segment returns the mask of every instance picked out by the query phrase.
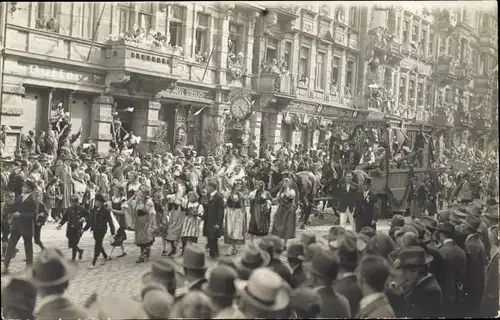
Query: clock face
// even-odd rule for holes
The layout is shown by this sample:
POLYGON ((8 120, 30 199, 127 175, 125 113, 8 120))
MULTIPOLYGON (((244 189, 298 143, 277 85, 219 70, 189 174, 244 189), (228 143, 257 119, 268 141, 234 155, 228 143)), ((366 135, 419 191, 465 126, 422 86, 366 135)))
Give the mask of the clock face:
POLYGON ((250 104, 248 100, 245 98, 241 97, 236 99, 232 102, 230 110, 234 118, 240 119, 244 118, 250 111, 250 104))

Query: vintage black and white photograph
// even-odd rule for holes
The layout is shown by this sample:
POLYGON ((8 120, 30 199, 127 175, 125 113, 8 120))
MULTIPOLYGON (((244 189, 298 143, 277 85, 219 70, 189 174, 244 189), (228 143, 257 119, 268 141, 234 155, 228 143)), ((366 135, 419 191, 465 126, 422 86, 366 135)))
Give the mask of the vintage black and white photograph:
POLYGON ((24 2, 0 1, 0 125, 1 319, 262 319, 499 318, 499 252, 498 9, 496 1, 251 1, 24 2))

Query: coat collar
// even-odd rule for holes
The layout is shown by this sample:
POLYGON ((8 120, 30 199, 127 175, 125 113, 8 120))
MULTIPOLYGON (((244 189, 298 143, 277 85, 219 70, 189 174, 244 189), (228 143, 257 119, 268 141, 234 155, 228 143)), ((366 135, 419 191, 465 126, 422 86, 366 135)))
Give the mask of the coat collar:
POLYGON ((384 293, 382 292, 376 292, 378 293, 373 293, 366 296, 361 299, 359 305, 360 313, 367 315, 369 314, 375 309, 381 305, 388 303, 388 301, 384 293))

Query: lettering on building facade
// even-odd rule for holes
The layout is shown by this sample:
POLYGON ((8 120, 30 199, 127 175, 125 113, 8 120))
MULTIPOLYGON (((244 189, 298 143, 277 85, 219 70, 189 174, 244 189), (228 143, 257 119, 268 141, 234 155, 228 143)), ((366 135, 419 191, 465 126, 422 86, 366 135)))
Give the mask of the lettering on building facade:
POLYGON ((161 91, 158 95, 161 97, 163 96, 176 95, 190 97, 195 99, 214 100, 215 96, 213 92, 207 91, 188 88, 177 86, 175 88, 161 91))
POLYGON ((35 65, 29 65, 28 70, 28 76, 36 78, 43 78, 52 80, 70 82, 75 83, 84 84, 105 85, 105 77, 101 75, 88 73, 76 72, 63 69, 59 68, 52 68, 43 66, 35 65))

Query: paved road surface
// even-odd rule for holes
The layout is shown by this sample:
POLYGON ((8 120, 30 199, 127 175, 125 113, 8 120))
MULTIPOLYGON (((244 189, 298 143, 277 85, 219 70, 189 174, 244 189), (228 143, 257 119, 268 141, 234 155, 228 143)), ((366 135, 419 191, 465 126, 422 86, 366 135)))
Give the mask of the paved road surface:
MULTIPOLYGON (((150 270, 151 262, 136 264, 138 249, 133 243, 134 236, 133 232, 128 232, 126 243, 127 256, 120 258, 114 258, 121 253, 119 249, 113 254, 113 260, 101 266, 99 261, 96 269, 88 270, 92 258, 93 250, 93 241, 91 232, 87 232, 82 236, 80 247, 85 250, 83 258, 79 263, 80 269, 75 279, 71 280, 67 294, 72 301, 79 304, 83 304, 88 296, 95 291, 103 295, 119 293, 139 299, 142 286, 142 275, 150 270)), ((67 246, 67 240, 65 236, 65 227, 58 231, 54 224, 48 224, 42 228, 42 241, 46 247, 59 247, 66 256, 70 257, 71 253, 67 246)), ((18 245, 19 253, 11 263, 10 272, 14 274, 22 272, 25 267, 25 261, 24 247, 21 239, 18 245)), ((330 226, 311 226, 307 230, 315 233, 318 237, 327 234, 330 226)), ((156 257, 161 255, 162 247, 161 240, 158 239, 154 244, 152 250, 152 258, 156 257)), ((385 221, 380 221, 378 225, 378 230, 387 231, 389 227, 385 221)), ((219 242, 221 255, 228 251, 228 245, 223 244, 222 238, 219 242)), ((204 246, 207 240, 202 237, 199 242, 204 246)), ((304 230, 297 229, 297 239, 304 230)), ((40 249, 35 245, 35 257, 40 249)), ((8 280, 8 276, 2 276, 2 281, 8 280)), ((109 245, 105 248, 108 254, 110 249, 109 245)), ((179 263, 182 258, 176 258, 179 263)))

